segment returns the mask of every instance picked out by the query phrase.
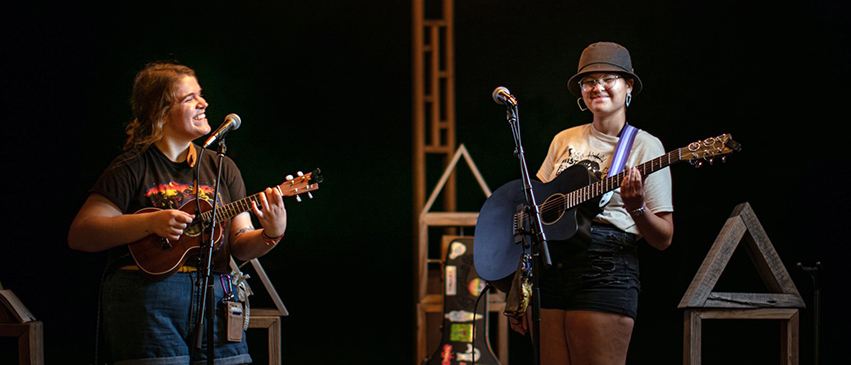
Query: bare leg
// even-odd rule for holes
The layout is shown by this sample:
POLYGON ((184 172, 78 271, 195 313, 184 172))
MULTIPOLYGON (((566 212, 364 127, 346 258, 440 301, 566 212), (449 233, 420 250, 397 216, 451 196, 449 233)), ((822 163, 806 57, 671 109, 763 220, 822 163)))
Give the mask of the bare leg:
POLYGON ((540 327, 541 339, 541 349, 540 353, 541 365, 565 365, 570 364, 565 327, 566 322, 565 317, 566 311, 555 309, 541 309, 541 323, 540 327))
POLYGON ((570 363, 574 365, 624 365, 635 320, 627 316, 617 314, 591 311, 571 310, 573 311, 564 311, 564 326, 569 351, 570 363))

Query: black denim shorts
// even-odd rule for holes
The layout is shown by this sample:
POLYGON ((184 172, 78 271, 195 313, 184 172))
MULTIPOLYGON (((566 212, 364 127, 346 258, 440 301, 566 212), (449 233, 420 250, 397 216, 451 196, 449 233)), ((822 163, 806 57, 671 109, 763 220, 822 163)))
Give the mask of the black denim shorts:
POLYGON ((591 244, 571 241, 554 241, 548 243, 553 264, 550 268, 544 269, 539 281, 542 308, 568 310, 586 310, 607 312, 625 315, 635 319, 637 315, 638 294, 640 290, 638 257, 636 244, 637 236, 622 231, 613 226, 594 223, 591 227, 591 244))

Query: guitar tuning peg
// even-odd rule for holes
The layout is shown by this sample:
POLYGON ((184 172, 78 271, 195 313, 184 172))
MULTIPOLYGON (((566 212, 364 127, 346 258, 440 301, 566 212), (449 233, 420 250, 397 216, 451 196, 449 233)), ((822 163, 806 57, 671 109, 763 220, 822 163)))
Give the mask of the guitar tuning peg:
POLYGON ((308 192, 307 195, 309 199, 313 199, 312 193, 308 192))
POLYGON ((709 160, 709 164, 712 165, 714 165, 714 158, 710 158, 709 160))
POLYGON ((298 176, 300 177, 304 175, 302 171, 298 171, 297 173, 297 177, 298 176))
POLYGON ((721 163, 726 163, 727 156, 722 156, 721 161, 723 162, 721 163))
POLYGON ((287 175, 286 178, 287 181, 290 181, 294 179, 295 178, 291 175, 287 175))
POLYGON ((703 165, 703 161, 699 161, 695 164, 695 168, 701 168, 703 165))
POLYGON ((298 203, 299 201, 299 204, 302 200, 300 196, 301 195, 296 195, 296 199, 298 203))

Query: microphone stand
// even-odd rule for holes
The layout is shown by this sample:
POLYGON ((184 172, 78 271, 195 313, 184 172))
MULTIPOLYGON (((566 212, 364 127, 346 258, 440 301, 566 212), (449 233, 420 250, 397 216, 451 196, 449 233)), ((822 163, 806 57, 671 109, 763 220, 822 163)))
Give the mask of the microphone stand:
MULTIPOLYGON (((217 200, 222 171, 223 159, 227 149, 224 138, 219 141, 217 175, 214 189, 211 220, 209 225, 203 226, 203 232, 210 231, 209 240, 205 240, 202 233, 201 238, 201 248, 203 267, 199 267, 200 274, 197 285, 202 289, 202 296, 201 309, 196 315, 195 350, 201 350, 203 346, 201 331, 206 313, 207 364, 212 365, 214 360, 215 341, 214 337, 215 325, 215 304, 214 281, 210 280, 212 273, 212 264, 213 246, 215 239, 215 229, 217 221, 217 200)), ((198 186, 196 181, 196 200, 200 199, 197 193, 198 186)), ((200 215, 200 207, 195 213, 200 215)), ((201 159, 199 156, 196 163, 200 163, 201 159)))
POLYGON ((523 209, 532 219, 529 233, 533 258, 532 263, 532 296, 531 300, 532 312, 532 333, 534 364, 540 364, 540 289, 538 285, 540 274, 542 267, 547 268, 552 265, 542 221, 540 208, 536 202, 530 177, 524 154, 520 135, 519 118, 519 112, 515 102, 514 106, 507 104, 507 118, 513 132, 515 147, 515 154, 519 160, 521 176, 526 203, 523 209))

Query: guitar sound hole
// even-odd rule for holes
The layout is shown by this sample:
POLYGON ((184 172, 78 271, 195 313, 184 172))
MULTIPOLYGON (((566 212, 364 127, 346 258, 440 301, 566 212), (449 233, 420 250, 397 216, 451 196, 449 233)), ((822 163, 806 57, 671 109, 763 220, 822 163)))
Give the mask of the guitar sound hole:
POLYGON ((564 194, 554 194, 549 197, 541 206, 541 214, 543 223, 549 225, 554 223, 558 221, 564 214, 564 194))

